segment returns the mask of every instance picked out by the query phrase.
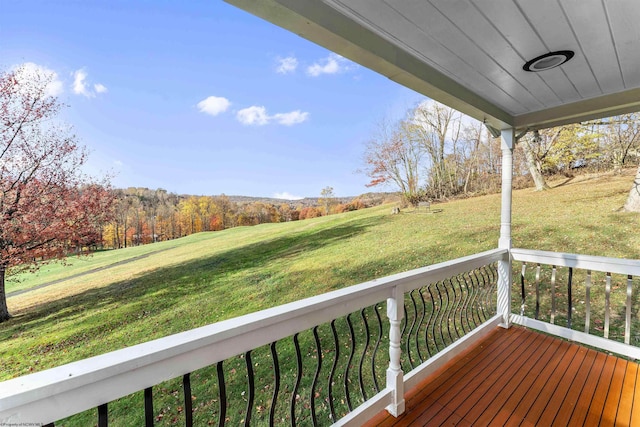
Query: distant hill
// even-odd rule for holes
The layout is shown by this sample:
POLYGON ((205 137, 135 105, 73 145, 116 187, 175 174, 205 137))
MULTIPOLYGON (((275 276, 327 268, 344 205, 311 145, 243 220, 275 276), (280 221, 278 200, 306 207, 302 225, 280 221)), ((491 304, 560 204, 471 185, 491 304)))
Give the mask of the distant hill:
MULTIPOLYGON (((274 198, 264 197, 245 196, 233 195, 226 195, 231 201, 241 205, 258 202, 267 204, 278 205, 285 203, 294 206, 300 206, 304 207, 311 206, 317 206, 321 197, 306 197, 302 199, 298 199, 294 200, 274 198)), ((399 197, 398 193, 384 192, 369 192, 358 196, 338 197, 334 197, 333 200, 337 203, 345 204, 350 202, 355 199, 360 199, 372 205, 377 205, 386 201, 393 201, 399 197)))

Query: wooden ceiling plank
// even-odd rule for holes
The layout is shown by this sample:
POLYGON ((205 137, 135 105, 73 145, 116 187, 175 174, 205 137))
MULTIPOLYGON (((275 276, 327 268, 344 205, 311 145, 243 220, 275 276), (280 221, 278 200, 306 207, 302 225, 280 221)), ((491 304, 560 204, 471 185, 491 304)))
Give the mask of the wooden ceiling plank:
MULTIPOLYGON (((500 38, 498 33, 487 23, 484 17, 475 13, 472 19, 466 19, 466 15, 461 18, 463 23, 470 22, 461 29, 459 22, 453 22, 439 10, 428 2, 385 0, 389 3, 394 5, 412 21, 420 31, 427 33, 444 45, 454 54, 462 58, 468 65, 483 75, 502 91, 526 106, 527 110, 543 108, 548 102, 556 99, 553 93, 549 91, 540 93, 531 91, 515 79, 509 71, 509 64, 502 64, 494 60, 493 55, 499 52, 511 51, 511 60, 520 63, 517 53, 506 43, 500 38), (477 44, 478 37, 473 34, 469 35, 466 31, 470 25, 482 32, 490 32, 485 37, 491 37, 496 43, 487 42, 491 50, 487 51, 477 44), (548 98, 544 99, 545 94, 548 98)), ((474 13, 475 9, 465 0, 463 4, 470 13, 474 13)), ((458 8, 459 12, 463 13, 462 8, 458 8)))
MULTIPOLYGON (((415 31, 433 39, 445 49, 448 56, 457 58, 468 68, 474 71, 483 80, 467 83, 474 87, 485 88, 484 80, 489 82, 495 89, 484 93, 495 102, 502 105, 514 114, 544 107, 544 104, 539 101, 518 82, 502 68, 496 66, 486 53, 479 49, 461 32, 451 32, 451 24, 441 14, 437 9, 427 3, 401 2, 398 13, 402 13, 415 29, 415 31), (465 55, 456 55, 461 51, 465 51, 465 55)), ((457 64, 439 64, 451 70, 456 70, 457 64)), ((416 37, 415 33, 409 36, 408 43, 416 37)), ((426 49, 422 49, 422 56, 430 54, 426 49)), ((396 2, 387 2, 393 7, 396 2)), ((424 47, 424 44, 416 44, 416 46, 424 47)))
POLYGON ((637 43, 640 38, 640 25, 637 24, 640 20, 640 1, 618 2, 608 2, 605 4, 612 30, 615 46, 617 50, 625 86, 628 89, 640 87, 640 50, 637 43))
MULTIPOLYGON (((513 116, 531 110, 531 105, 527 106, 504 90, 498 85, 462 59, 432 36, 418 28, 415 23, 389 5, 377 0, 351 0, 347 2, 340 0, 328 0, 329 4, 336 7, 339 12, 345 14, 367 28, 424 62, 446 75, 451 76, 465 87, 474 87, 478 95, 499 106, 513 116)), ((538 108, 544 107, 538 102, 538 108)), ((446 101, 439 100, 446 104, 446 101)))
POLYGON ((531 73, 523 70, 522 68, 526 61, 548 52, 549 48, 541 38, 539 29, 533 27, 528 18, 515 3, 507 2, 488 2, 484 0, 474 1, 478 7, 495 17, 494 24, 503 37, 511 43, 518 52, 520 58, 520 63, 514 66, 514 76, 519 80, 528 85, 532 85, 538 81, 554 93, 557 101, 548 103, 546 107, 552 107, 568 101, 577 101, 582 97, 563 72, 557 72, 549 71, 537 73, 531 73))
MULTIPOLYGON (((437 1, 437 5, 456 25, 469 39, 473 40, 479 50, 486 52, 487 66, 504 69, 509 73, 512 80, 517 82, 517 86, 541 101, 547 107, 560 104, 560 99, 554 90, 541 78, 533 73, 522 74, 522 67, 525 62, 522 56, 514 44, 501 32, 499 27, 503 19, 511 19, 504 16, 494 16, 494 12, 501 9, 494 9, 496 4, 492 4, 488 10, 483 10, 484 5, 466 0, 457 0, 455 1, 437 1), (461 6, 468 3, 466 8, 461 6)), ((514 86, 507 86, 509 91, 513 90, 514 86)), ((542 49, 543 45, 536 43, 542 49)))
POLYGON ((560 67, 569 81, 568 83, 564 78, 561 83, 572 84, 577 90, 581 98, 589 98, 602 95, 602 91, 598 84, 593 71, 590 69, 578 42, 568 23, 563 11, 556 0, 548 0, 543 3, 526 1, 519 1, 518 4, 526 15, 528 20, 534 27, 539 28, 538 34, 548 51, 571 50, 576 54, 570 61, 560 67))
POLYGON ((588 7, 583 4, 577 5, 575 1, 561 0, 565 13, 573 30, 585 54, 585 57, 594 73, 599 85, 605 93, 615 93, 625 89, 612 38, 607 18, 601 2, 592 0, 587 1, 588 7))

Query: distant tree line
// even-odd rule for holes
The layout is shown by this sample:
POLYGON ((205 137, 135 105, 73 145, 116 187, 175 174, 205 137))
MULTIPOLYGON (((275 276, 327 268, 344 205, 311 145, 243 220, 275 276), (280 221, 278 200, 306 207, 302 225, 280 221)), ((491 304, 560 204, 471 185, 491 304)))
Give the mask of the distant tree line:
MULTIPOLYGON (((368 186, 390 185, 400 191, 407 203, 416 204, 421 200, 442 200, 454 197, 499 192, 500 184, 501 153, 499 138, 493 138, 483 124, 441 104, 433 102, 425 102, 407 111, 406 119, 395 122, 381 122, 373 137, 367 142, 364 155, 364 171, 371 180, 368 186)), ((640 158, 640 113, 633 113, 604 119, 526 133, 519 140, 514 152, 514 183, 521 187, 534 183, 537 189, 547 189, 546 178, 559 174, 571 176, 580 170, 597 171, 619 171, 624 167, 638 165, 640 158)))
POLYGON ((121 248, 173 239, 204 231, 218 231, 239 226, 249 226, 261 224, 294 221, 360 209, 382 203, 385 195, 370 194, 361 196, 352 200, 333 197, 333 193, 323 195, 322 199, 306 199, 294 202, 288 201, 279 202, 272 199, 247 198, 222 195, 208 196, 177 195, 161 189, 133 188, 114 190, 115 199, 112 206, 113 210, 112 220, 103 227, 102 239, 104 248, 121 248))

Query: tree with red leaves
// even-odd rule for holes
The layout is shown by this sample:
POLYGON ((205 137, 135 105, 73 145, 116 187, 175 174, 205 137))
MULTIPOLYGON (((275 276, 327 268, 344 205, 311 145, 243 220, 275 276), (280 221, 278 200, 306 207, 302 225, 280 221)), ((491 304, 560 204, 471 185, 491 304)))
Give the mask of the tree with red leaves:
POLYGON ((100 241, 102 224, 110 218, 112 195, 107 182, 97 183, 83 174, 80 169, 87 159, 86 149, 78 144, 77 139, 68 126, 62 125, 55 120, 62 106, 56 97, 52 96, 50 90, 54 76, 44 71, 24 66, 9 72, 0 72, 0 322, 10 319, 6 298, 5 277, 8 268, 12 273, 36 268, 43 263, 62 258, 72 252, 92 245, 100 241))

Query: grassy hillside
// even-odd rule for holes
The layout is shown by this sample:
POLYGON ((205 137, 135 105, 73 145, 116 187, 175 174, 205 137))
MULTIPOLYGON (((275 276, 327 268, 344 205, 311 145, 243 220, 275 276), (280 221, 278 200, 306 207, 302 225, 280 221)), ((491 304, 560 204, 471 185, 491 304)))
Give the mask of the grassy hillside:
MULTIPOLYGON (((9 298, 9 306, 16 318, 0 325, 0 377, 5 379, 65 363, 250 312, 390 274, 494 248, 498 239, 500 200, 499 194, 440 204, 442 212, 434 214, 404 212, 399 215, 391 215, 389 206, 297 222, 238 228, 212 233, 202 233, 170 242, 101 253, 72 261, 71 267, 50 266, 31 278, 25 276, 19 286, 26 288, 101 267, 112 267, 9 298), (112 264, 142 255, 147 256, 122 265, 112 264)), ((619 212, 633 177, 629 174, 621 177, 590 177, 555 183, 555 189, 541 193, 525 190, 514 192, 514 246, 521 247, 640 259, 639 215, 619 212)))

